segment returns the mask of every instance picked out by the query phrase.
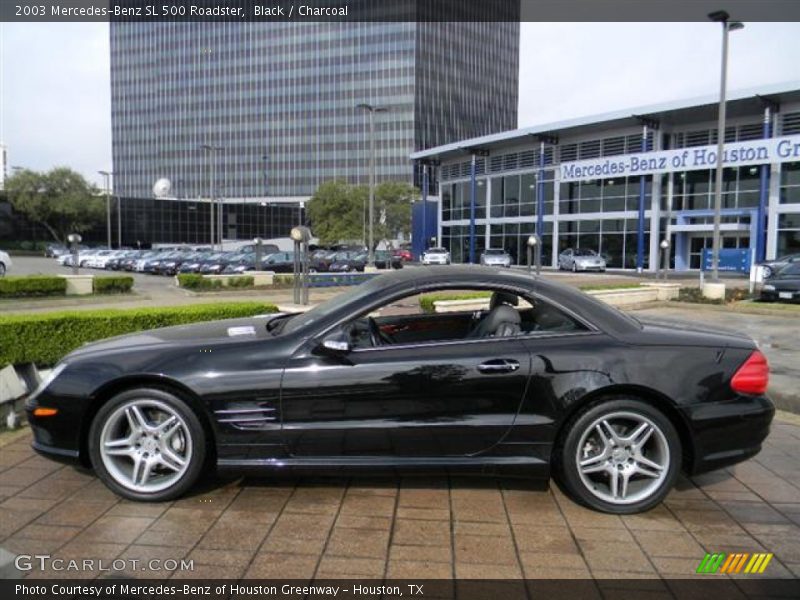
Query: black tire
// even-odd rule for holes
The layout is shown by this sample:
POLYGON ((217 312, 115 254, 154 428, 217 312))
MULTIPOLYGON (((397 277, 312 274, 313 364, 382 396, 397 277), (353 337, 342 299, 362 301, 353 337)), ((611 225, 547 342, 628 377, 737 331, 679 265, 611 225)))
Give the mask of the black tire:
POLYGON ((573 262, 572 267, 572 271, 573 273, 577 273, 578 269, 577 268, 577 264, 573 262))
POLYGON ((0 277, 1 277, 5 276, 6 272, 6 267, 4 263, 0 262, 0 277))
POLYGON ((144 387, 122 391, 103 405, 95 416, 90 427, 88 442, 89 455, 96 474, 116 494, 130 500, 155 502, 171 500, 182 495, 195 484, 202 472, 207 456, 207 440, 202 424, 194 412, 185 401, 168 391, 155 388, 144 387), (191 437, 192 453, 185 471, 179 479, 166 489, 154 492, 140 492, 127 488, 119 483, 110 473, 103 462, 100 451, 100 441, 103 428, 107 420, 120 406, 137 399, 155 400, 166 404, 182 418, 187 426, 188 432, 191 437))
MULTIPOLYGON (((613 514, 632 514, 646 511, 661 503, 673 486, 681 469, 682 451, 680 437, 669 419, 660 411, 650 404, 639 399, 626 397, 616 397, 603 399, 591 404, 573 416, 565 426, 553 453, 553 470, 556 481, 575 501, 596 510, 613 514), (589 489, 579 473, 578 462, 579 445, 585 432, 604 415, 617 415, 619 414, 631 414, 639 416, 649 421, 660 431, 666 444, 664 455, 669 458, 662 480, 644 484, 654 486, 647 496, 633 502, 626 503, 605 501, 589 489)), ((649 481, 646 477, 637 481, 649 481)), ((663 439, 655 434, 658 440, 663 439)))

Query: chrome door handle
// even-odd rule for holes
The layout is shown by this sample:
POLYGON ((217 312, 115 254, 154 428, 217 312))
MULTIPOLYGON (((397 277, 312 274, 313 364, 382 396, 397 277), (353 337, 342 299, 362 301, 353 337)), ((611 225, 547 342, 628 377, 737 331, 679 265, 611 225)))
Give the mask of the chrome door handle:
POLYGON ((477 366, 477 370, 483 373, 501 373, 508 372, 508 373, 517 371, 520 367, 520 365, 518 361, 510 359, 495 359, 497 360, 488 361, 477 366))

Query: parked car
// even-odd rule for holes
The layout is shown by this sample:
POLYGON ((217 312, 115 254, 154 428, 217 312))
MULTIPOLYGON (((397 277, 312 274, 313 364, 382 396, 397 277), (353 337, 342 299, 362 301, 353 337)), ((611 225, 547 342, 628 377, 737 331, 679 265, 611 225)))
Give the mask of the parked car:
POLYGON ((393 251, 393 256, 400 258, 403 262, 412 262, 414 259, 413 253, 409 249, 405 248, 401 248, 393 251))
POLYGON ((49 244, 45 247, 44 256, 50 258, 56 258, 70 251, 65 245, 53 243, 54 244, 49 244))
POLYGON ((592 249, 582 248, 573 249, 569 248, 559 254, 558 261, 558 266, 559 270, 563 269, 570 270, 574 272, 583 271, 591 271, 591 270, 603 272, 606 270, 606 261, 592 249))
POLYGON ((204 252, 199 252, 191 256, 183 262, 178 270, 179 273, 199 273, 204 262, 210 258, 213 254, 209 251, 202 251, 204 252))
MULTIPOLYGON (((270 254, 276 253, 280 251, 279 247, 275 244, 267 243, 269 244, 262 244, 261 248, 262 256, 266 256, 270 254)), ((248 244, 238 248, 237 253, 256 253, 256 244, 248 244)))
POLYGON ((375 251, 374 259, 376 268, 381 269, 386 269, 390 268, 397 269, 403 268, 403 260, 400 256, 384 250, 375 251))
POLYGON ((450 253, 447 249, 439 247, 426 249, 422 254, 421 261, 423 265, 449 265, 451 262, 451 258, 450 253))
POLYGON ((186 494, 213 460, 220 469, 355 468, 385 469, 442 467, 449 471, 520 475, 545 481, 553 475, 575 500, 594 509, 620 515, 650 510, 666 497, 682 470, 691 475, 736 464, 759 453, 776 410, 766 395, 769 364, 748 335, 698 327, 640 321, 569 286, 513 272, 475 266, 405 269, 381 275, 304 313, 281 313, 156 329, 83 345, 65 357, 25 403, 36 450, 46 456, 90 466, 113 492, 130 500, 163 501, 186 494), (399 299, 464 289, 490 293, 489 310, 440 313, 396 313, 399 299))
POLYGON ((329 272, 364 272, 367 263, 368 257, 367 252, 339 252, 335 257, 329 268, 329 272))
POLYGON ((503 267, 510 268, 512 263, 512 257, 503 249, 490 249, 485 250, 481 255, 480 260, 480 264, 487 266, 503 267))
POLYGON ((272 271, 278 273, 288 273, 294 271, 294 252, 275 252, 262 259, 261 270, 272 271))
POLYGON ((205 274, 221 274, 228 265, 228 264, 236 262, 242 258, 242 256, 238 254, 227 252, 221 252, 210 257, 203 262, 200 268, 200 273, 205 274))
POLYGON ((763 283, 760 293, 760 299, 766 301, 800 301, 800 262, 793 262, 785 266, 763 283))
POLYGON ((771 277, 783 268, 790 264, 796 263, 800 263, 800 253, 793 254, 789 254, 770 261, 764 261, 758 264, 762 269, 764 278, 766 279, 771 277))
POLYGON ((0 250, 0 277, 4 276, 7 272, 13 265, 12 261, 8 253, 4 251, 0 250))
POLYGON ((338 253, 337 251, 325 250, 317 250, 311 254, 309 262, 309 272, 327 272, 338 253))

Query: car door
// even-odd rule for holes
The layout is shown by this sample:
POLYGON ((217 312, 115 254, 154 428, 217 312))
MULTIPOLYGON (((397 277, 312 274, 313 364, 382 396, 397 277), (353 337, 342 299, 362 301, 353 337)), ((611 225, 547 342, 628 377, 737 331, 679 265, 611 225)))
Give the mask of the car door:
POLYGON ((282 381, 281 402, 284 440, 292 456, 312 458, 341 457, 349 459, 382 457, 386 459, 460 457, 478 454, 494 446, 512 426, 526 389, 530 371, 529 351, 517 338, 497 338, 392 345, 348 350, 337 355, 316 355, 311 348, 301 349, 287 364, 282 381))

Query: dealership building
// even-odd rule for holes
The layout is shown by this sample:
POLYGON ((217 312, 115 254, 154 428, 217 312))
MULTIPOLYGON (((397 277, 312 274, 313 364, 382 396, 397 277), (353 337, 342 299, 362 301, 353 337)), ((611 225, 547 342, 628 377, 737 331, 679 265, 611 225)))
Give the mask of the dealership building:
MULTIPOLYGON (((450 251, 454 262, 477 261, 484 248, 505 248, 517 264, 527 264, 527 238, 536 232, 542 237, 542 264, 557 266, 557 255, 566 248, 588 248, 605 255, 609 268, 657 269, 661 240, 670 241, 670 264, 677 270, 699 269, 704 248, 712 248, 717 142, 718 98, 707 96, 465 139, 411 154, 412 161, 438 176, 438 209, 427 229, 450 251)), ((751 248, 757 260, 800 251, 800 82, 735 91, 728 94, 721 213, 721 248, 751 248)))

